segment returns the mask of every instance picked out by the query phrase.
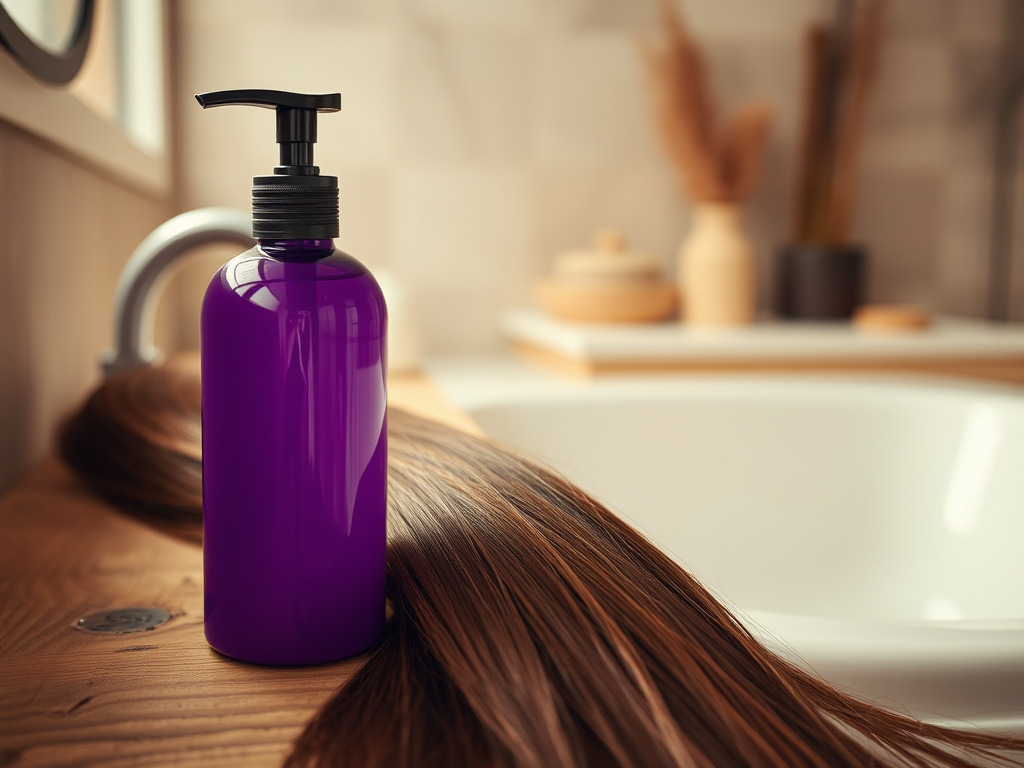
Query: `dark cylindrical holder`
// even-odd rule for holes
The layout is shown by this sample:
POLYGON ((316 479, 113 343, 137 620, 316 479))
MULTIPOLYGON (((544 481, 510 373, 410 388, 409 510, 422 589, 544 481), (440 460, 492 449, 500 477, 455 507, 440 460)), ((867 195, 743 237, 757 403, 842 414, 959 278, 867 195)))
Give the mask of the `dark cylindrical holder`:
POLYGON ((777 309, 779 316, 785 319, 812 320, 848 320, 861 302, 868 255, 861 247, 853 245, 834 246, 803 243, 783 246, 778 253, 777 309))

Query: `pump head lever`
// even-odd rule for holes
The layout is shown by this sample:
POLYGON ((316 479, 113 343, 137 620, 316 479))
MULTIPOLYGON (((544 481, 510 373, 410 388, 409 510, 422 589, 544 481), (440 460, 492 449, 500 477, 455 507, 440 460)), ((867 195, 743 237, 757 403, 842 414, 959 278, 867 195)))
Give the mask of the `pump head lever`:
POLYGON ((318 112, 339 112, 341 107, 340 93, 314 95, 261 89, 238 89, 197 94, 195 98, 203 108, 228 105, 237 105, 252 106, 275 109, 279 107, 297 109, 314 110, 318 112))
POLYGON ((197 94, 196 99, 203 108, 230 105, 252 106, 276 109, 277 136, 276 140, 280 147, 280 164, 275 169, 275 175, 318 175, 319 169, 314 165, 312 145, 317 141, 317 112, 340 112, 340 93, 315 95, 259 89, 240 89, 197 94))

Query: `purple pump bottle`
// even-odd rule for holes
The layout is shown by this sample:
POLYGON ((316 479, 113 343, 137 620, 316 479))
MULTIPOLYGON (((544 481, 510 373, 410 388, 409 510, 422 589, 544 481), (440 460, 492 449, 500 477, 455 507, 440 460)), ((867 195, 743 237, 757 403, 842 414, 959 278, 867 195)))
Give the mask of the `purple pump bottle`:
POLYGON ((340 94, 314 96, 262 90, 205 93, 196 99, 205 107, 235 104, 276 108, 281 162, 272 175, 253 178, 253 234, 260 244, 223 265, 205 293, 201 318, 205 612, 205 634, 212 648, 239 660, 274 665, 314 664, 352 656, 369 648, 379 637, 385 624, 386 392, 386 307, 377 283, 361 263, 335 249, 331 238, 338 236, 338 178, 320 175, 313 162, 317 112, 339 111, 340 94))

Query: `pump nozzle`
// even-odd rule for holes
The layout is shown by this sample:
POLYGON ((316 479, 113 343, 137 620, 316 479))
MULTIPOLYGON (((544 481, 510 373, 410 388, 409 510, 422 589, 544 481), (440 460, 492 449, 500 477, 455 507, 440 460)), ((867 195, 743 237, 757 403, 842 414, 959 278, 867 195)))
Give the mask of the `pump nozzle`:
POLYGON ((256 106, 276 110, 277 136, 276 140, 280 147, 280 164, 274 168, 274 176, 259 176, 253 178, 253 232, 256 237, 301 239, 332 238, 338 235, 337 177, 319 176, 319 168, 313 164, 313 145, 317 140, 317 112, 339 112, 341 107, 341 98, 339 93, 315 95, 258 89, 240 89, 197 94, 196 99, 203 108, 228 105, 256 106))
POLYGON ((241 89, 197 94, 196 99, 203 108, 228 105, 242 105, 275 109, 277 120, 277 141, 280 146, 280 165, 274 168, 274 173, 280 175, 318 175, 319 169, 313 165, 313 145, 317 140, 317 112, 339 112, 341 107, 340 93, 312 95, 261 89, 241 89))

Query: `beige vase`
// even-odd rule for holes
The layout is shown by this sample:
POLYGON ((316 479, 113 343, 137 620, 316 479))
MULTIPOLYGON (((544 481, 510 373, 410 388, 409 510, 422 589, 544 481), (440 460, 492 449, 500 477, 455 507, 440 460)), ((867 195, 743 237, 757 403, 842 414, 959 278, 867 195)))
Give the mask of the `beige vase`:
POLYGON ((755 282, 752 249, 743 229, 738 206, 727 203, 698 203, 694 209, 691 230, 682 242, 679 252, 679 272, 682 321, 699 326, 732 326, 749 324, 754 320, 755 300, 755 282))

